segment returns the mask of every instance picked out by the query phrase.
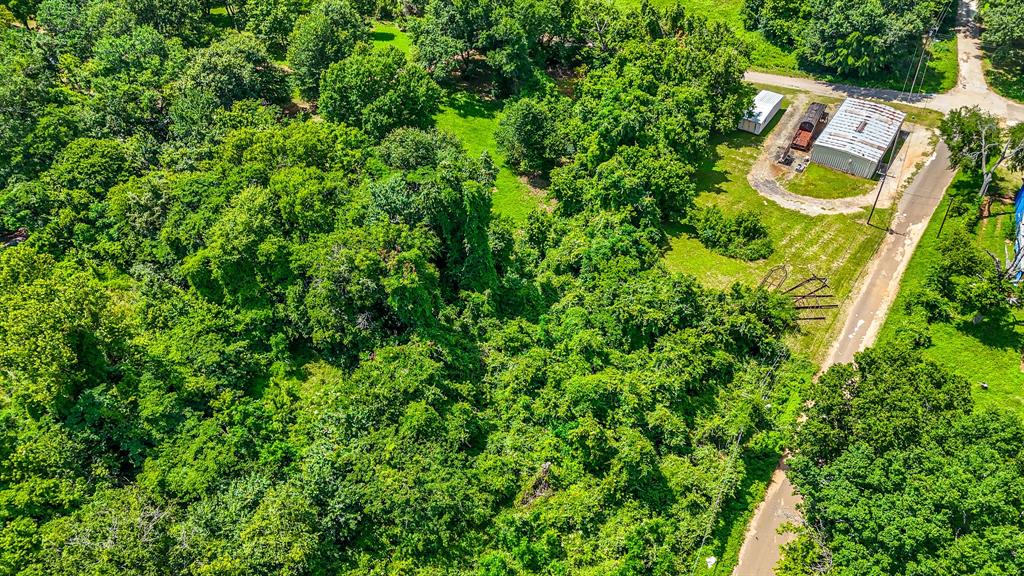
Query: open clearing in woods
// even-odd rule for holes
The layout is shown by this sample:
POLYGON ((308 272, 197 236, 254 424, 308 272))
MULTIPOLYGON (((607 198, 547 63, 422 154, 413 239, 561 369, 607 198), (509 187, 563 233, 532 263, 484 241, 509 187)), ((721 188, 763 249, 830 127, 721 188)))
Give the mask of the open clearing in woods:
MULTIPOLYGON (((783 208, 759 195, 748 183, 747 175, 761 151, 763 144, 792 100, 788 96, 774 123, 759 136, 738 131, 717 141, 715 158, 704 164, 698 174, 699 206, 717 205, 725 214, 733 215, 743 210, 755 210, 762 214, 776 248, 774 254, 765 260, 750 262, 726 257, 708 249, 689 234, 693 231, 682 224, 674 228, 665 261, 670 269, 694 275, 707 285, 726 288, 734 282, 757 286, 772 267, 784 265, 789 268, 788 286, 813 274, 828 278, 838 304, 847 298, 884 235, 884 225, 890 217, 890 210, 876 211, 874 222, 882 224, 883 229, 866 225, 867 211, 846 215, 809 216, 783 208)), ((803 331, 791 338, 795 349, 818 361, 828 350, 829 336, 836 328, 838 310, 824 310, 825 320, 805 323, 803 331)))
MULTIPOLYGON (((503 154, 499 151, 494 138, 503 105, 501 101, 487 100, 465 91, 453 91, 445 97, 439 114, 435 116, 437 128, 455 134, 462 142, 471 156, 478 156, 486 151, 491 155, 498 170, 495 186, 496 190, 492 198, 494 209, 497 213, 519 221, 525 220, 526 216, 543 201, 543 195, 535 192, 507 167, 503 154)), ((372 39, 375 45, 393 45, 408 54, 412 45, 410 36, 392 23, 376 22, 372 32, 372 39)))

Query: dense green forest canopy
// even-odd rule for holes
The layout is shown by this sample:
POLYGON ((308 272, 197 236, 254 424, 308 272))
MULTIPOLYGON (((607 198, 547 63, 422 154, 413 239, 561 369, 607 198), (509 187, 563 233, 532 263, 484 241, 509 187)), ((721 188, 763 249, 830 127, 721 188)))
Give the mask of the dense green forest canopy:
POLYGON ((835 575, 1021 574, 1024 554, 1024 458, 1024 424, 1018 416, 1008 412, 974 410, 967 381, 926 360, 906 342, 887 349, 878 348, 859 354, 855 364, 833 367, 809 388, 807 419, 796 434, 791 476, 805 499, 806 524, 799 539, 789 547, 779 573, 788 576, 825 573, 835 575))
POLYGON ((943 0, 744 0, 744 26, 750 30, 760 30, 771 42, 796 49, 801 59, 810 64, 838 74, 866 77, 904 65, 911 54, 916 61, 925 36, 934 33, 945 19, 956 14, 955 1, 943 0))
POLYGON ((755 428, 772 429, 773 412, 763 401, 795 317, 784 298, 741 286, 717 292, 663 268, 664 221, 684 217, 692 206, 694 166, 709 155, 711 138, 733 128, 750 99, 744 48, 728 30, 674 10, 617 12, 604 3, 434 0, 401 6, 418 41, 414 59, 367 46, 368 18, 386 9, 369 3, 254 0, 226 6, 226 13, 197 1, 18 0, 0 34, 0 228, 28 235, 0 252, 0 574, 675 574, 692 565, 709 531, 720 527, 719 504, 744 482, 743 457, 755 428), (432 117, 442 93, 467 85, 496 95, 531 90, 502 141, 521 150, 515 167, 549 176, 557 205, 515 225, 490 209, 496 168, 490 155, 469 156, 455 136, 434 130, 432 117), (582 71, 571 97, 559 93, 546 72, 561 66, 582 71))

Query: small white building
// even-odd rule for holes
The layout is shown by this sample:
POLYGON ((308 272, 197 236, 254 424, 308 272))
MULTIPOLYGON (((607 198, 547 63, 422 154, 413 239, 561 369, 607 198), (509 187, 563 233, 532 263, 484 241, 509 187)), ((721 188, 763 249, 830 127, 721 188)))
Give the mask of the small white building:
POLYGON ((885 105, 849 97, 840 107, 818 138, 811 151, 811 161, 843 172, 866 178, 873 177, 888 150, 896 142, 905 118, 904 113, 885 105))
POLYGON ((783 95, 762 89, 756 96, 753 105, 739 125, 739 129, 759 135, 771 121, 780 109, 783 99, 783 95))

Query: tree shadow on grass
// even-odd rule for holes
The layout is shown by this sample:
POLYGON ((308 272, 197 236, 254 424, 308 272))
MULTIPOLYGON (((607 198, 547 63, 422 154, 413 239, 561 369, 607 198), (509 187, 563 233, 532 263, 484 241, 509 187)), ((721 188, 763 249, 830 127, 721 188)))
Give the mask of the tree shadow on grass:
POLYGON ((1020 69, 1006 68, 994 68, 988 71, 987 80, 996 92, 1003 96, 1020 102, 1024 102, 1024 66, 1020 69))
POLYGON ((210 23, 216 28, 221 31, 234 29, 234 23, 231 17, 223 9, 223 5, 219 5, 220 10, 211 11, 208 15, 210 23))
POLYGON ((463 118, 494 118, 501 106, 500 102, 483 100, 479 97, 473 94, 462 91, 457 91, 447 95, 443 103, 444 106, 450 108, 455 111, 457 115, 463 118))
POLYGON ((730 181, 729 172, 717 166, 721 156, 716 150, 711 157, 698 165, 693 175, 697 194, 708 192, 716 194, 720 194, 728 192, 722 185, 730 181))
POLYGON ((730 150, 739 152, 746 148, 756 148, 756 154, 758 158, 767 139, 777 127, 789 108, 784 108, 779 110, 760 135, 737 130, 711 138, 710 146, 712 151, 708 158, 697 166, 693 178, 696 183, 698 194, 706 192, 720 194, 729 192, 722 186, 731 180, 730 176, 745 179, 747 174, 732 174, 726 169, 720 168, 719 163, 725 158, 719 151, 719 147, 723 145, 730 150))
POLYGON ((668 236, 673 238, 685 235, 696 237, 697 233, 696 229, 691 225, 678 221, 675 222, 671 222, 663 224, 663 229, 668 236))
POLYGON ((986 319, 976 325, 970 320, 959 322, 956 326, 957 330, 964 334, 973 338, 990 348, 1001 350, 1013 350, 1018 351, 1024 349, 1024 335, 1017 329, 1022 323, 1013 319, 1008 314, 1001 318, 986 319))

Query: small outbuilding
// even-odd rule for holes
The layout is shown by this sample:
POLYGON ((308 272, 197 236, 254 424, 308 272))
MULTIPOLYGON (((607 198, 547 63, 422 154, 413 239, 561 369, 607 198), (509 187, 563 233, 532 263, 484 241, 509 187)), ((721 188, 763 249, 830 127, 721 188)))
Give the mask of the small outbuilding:
POLYGON ((759 135, 779 111, 783 99, 782 95, 766 90, 762 90, 755 96, 753 105, 739 124, 739 129, 759 135))
POLYGON ((850 98, 843 103, 818 138, 811 151, 811 161, 844 172, 870 179, 877 171, 886 153, 896 141, 905 118, 904 113, 885 105, 858 99, 850 98))

